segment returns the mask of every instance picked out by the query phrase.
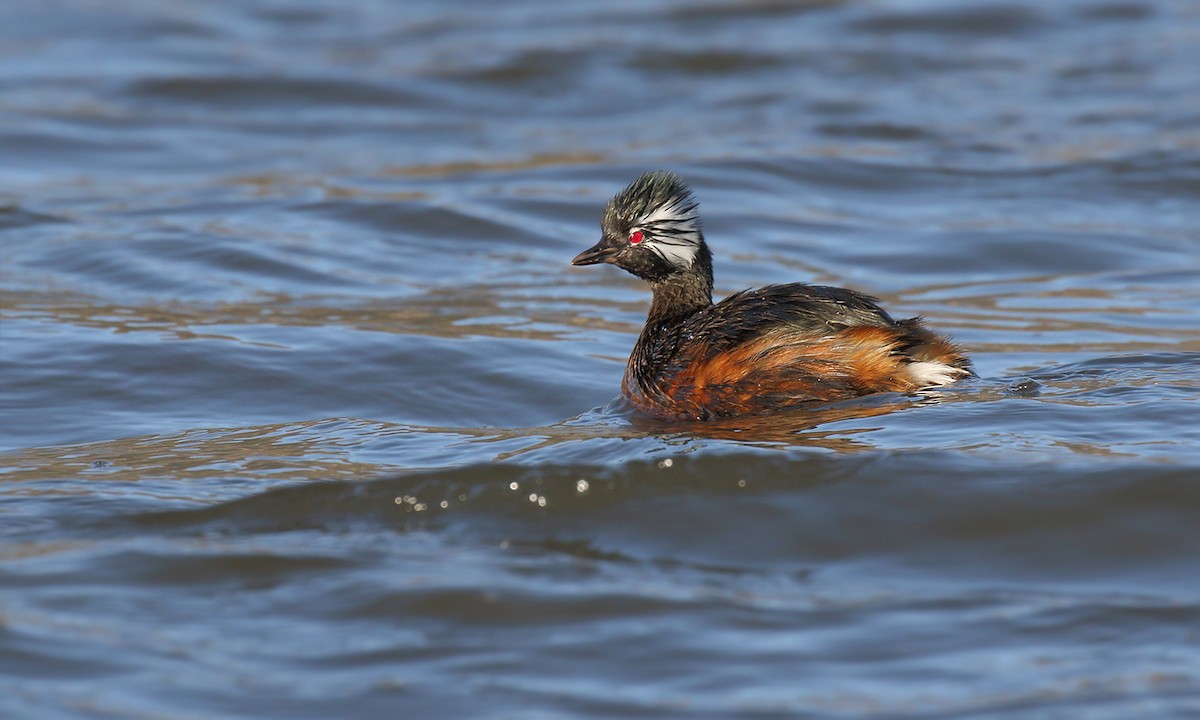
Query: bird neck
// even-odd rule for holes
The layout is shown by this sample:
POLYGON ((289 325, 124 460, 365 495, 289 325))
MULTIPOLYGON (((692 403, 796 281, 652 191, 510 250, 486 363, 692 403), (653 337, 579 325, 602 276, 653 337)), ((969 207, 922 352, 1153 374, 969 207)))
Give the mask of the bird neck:
POLYGON ((648 314, 647 327, 667 325, 677 323, 712 305, 713 278, 711 264, 706 257, 700 256, 685 270, 671 274, 664 278, 650 283, 653 294, 651 306, 648 314))

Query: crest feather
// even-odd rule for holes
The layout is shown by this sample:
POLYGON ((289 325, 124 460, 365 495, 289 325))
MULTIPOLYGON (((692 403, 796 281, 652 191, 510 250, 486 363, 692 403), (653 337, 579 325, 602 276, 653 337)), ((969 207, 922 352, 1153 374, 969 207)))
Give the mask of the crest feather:
POLYGON ((633 230, 641 230, 645 236, 645 245, 673 266, 683 269, 693 264, 702 240, 698 204, 687 184, 672 171, 646 172, 614 197, 609 206, 610 212, 620 217, 633 230))

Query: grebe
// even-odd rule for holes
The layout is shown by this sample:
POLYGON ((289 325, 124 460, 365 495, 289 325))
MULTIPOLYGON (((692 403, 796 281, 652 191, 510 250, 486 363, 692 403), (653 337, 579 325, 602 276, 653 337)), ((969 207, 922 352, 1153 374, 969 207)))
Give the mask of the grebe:
POLYGON ((736 293, 713 305, 712 255, 702 235, 697 203, 687 185, 671 171, 646 172, 608 202, 602 218, 602 240, 572 259, 573 266, 611 263, 650 283, 653 295, 647 320, 630 356, 622 383, 622 393, 641 411, 660 418, 704 420, 719 417, 760 414, 815 401, 835 401, 877 392, 906 391, 949 384, 973 374, 969 359, 951 341, 925 328, 920 317, 896 321, 873 298, 852 290, 799 283, 776 285, 736 293))

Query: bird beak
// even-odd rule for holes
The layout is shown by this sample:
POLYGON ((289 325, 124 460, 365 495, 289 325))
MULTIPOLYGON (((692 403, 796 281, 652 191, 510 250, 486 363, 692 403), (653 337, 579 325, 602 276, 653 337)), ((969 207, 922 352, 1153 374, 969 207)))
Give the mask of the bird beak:
POLYGON ((612 245, 605 239, 601 239, 598 243, 577 255, 572 261, 572 265, 579 266, 596 264, 606 262, 612 262, 619 251, 619 248, 612 245))

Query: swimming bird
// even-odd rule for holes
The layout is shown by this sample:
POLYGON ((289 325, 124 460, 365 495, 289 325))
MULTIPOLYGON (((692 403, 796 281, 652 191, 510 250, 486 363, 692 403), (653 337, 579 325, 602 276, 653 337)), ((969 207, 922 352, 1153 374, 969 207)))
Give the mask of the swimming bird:
POLYGON ((643 174, 607 202, 601 222, 602 239, 573 259, 573 266, 611 263, 648 282, 653 293, 647 319, 628 360, 621 391, 640 411, 659 418, 700 420, 763 414, 808 403, 834 401, 880 392, 904 392, 945 385, 974 375, 965 352, 945 337, 927 329, 920 317, 895 321, 872 297, 853 290, 802 283, 780 284, 737 292, 713 304, 713 259, 702 232, 697 200, 685 182, 673 172, 660 171, 643 174))

